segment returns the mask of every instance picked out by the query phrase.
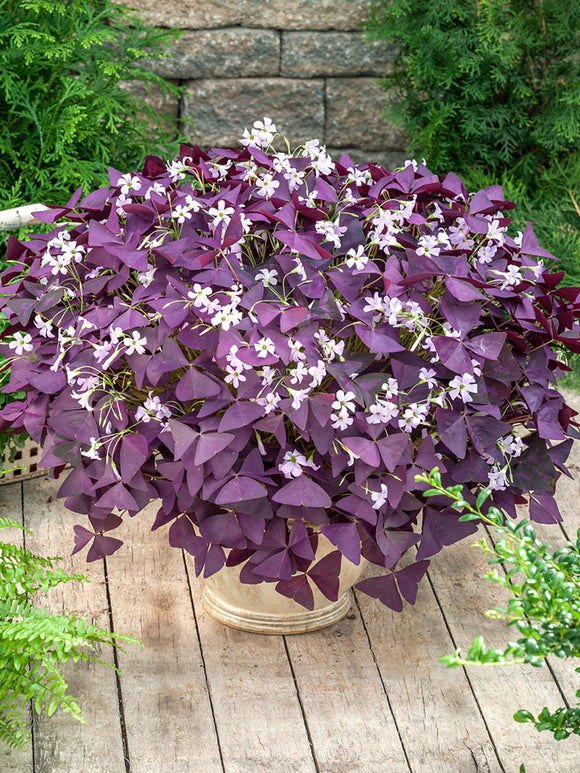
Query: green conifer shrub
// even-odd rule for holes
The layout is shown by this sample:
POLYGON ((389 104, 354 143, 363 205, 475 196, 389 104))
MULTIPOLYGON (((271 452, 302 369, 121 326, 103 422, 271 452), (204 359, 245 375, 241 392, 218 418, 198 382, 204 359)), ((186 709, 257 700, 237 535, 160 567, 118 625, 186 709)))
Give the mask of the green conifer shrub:
POLYGON ((497 174, 507 171, 533 188, 539 171, 556 163, 563 163, 579 148, 580 140, 580 5, 566 0, 374 0, 366 29, 372 39, 389 41, 401 47, 393 72, 384 76, 383 85, 387 88, 395 87, 400 97, 400 112, 414 153, 426 155, 430 167, 436 172, 456 171, 463 174, 472 167, 497 174))
POLYGON ((110 0, 0 0, 0 114, 3 118, 0 133, 0 209, 41 202, 48 205, 66 203, 79 184, 87 191, 107 184, 107 168, 131 169, 141 165, 147 153, 158 152, 173 156, 178 146, 162 123, 164 117, 122 85, 124 81, 131 80, 157 85, 166 93, 178 93, 178 89, 146 68, 146 60, 163 57, 176 32, 154 28, 143 23, 133 11, 110 0))

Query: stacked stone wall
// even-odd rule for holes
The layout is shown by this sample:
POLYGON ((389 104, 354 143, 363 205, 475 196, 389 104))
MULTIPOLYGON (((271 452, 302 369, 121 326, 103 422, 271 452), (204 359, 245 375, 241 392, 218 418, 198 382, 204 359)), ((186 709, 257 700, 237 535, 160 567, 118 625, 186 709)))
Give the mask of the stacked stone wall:
POLYGON ((181 29, 181 37, 172 47, 172 56, 153 65, 160 75, 183 86, 186 90, 181 99, 167 100, 153 94, 148 97, 157 107, 178 117, 182 131, 201 147, 236 145, 243 129, 266 115, 274 120, 280 132, 287 136, 293 145, 312 138, 319 138, 334 156, 347 151, 355 162, 377 161, 391 168, 404 160, 405 137, 401 129, 383 117, 387 94, 378 87, 377 80, 391 69, 397 49, 386 44, 370 44, 363 39, 362 26, 370 6, 370 0, 124 0, 157 26, 181 29))

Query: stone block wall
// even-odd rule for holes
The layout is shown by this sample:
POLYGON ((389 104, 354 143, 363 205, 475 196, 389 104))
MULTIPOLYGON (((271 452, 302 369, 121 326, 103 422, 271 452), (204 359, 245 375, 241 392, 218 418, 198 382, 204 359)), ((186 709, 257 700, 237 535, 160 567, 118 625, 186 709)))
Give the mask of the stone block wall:
POLYGON ((149 98, 155 105, 178 116, 183 133, 202 147, 236 145, 245 127, 267 115, 293 145, 312 138, 319 138, 334 156, 347 151, 355 162, 377 161, 393 168, 404 160, 405 138, 401 128, 383 119, 383 108, 389 96, 377 86, 377 79, 388 72, 396 55, 396 49, 385 44, 369 44, 363 38, 362 27, 371 0, 125 0, 126 4, 138 9, 144 18, 161 27, 180 28, 181 38, 173 45, 171 58, 153 64, 159 74, 185 87, 185 93, 179 102, 157 102, 154 93, 149 98))

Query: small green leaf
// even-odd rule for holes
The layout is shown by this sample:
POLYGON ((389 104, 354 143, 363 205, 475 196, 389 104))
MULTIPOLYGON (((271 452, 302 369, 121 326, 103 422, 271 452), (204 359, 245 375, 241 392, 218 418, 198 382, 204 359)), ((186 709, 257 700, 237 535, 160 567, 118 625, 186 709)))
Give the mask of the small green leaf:
POLYGON ((521 723, 534 722, 535 720, 534 716, 529 711, 521 709, 516 712, 513 716, 513 718, 516 722, 521 723))

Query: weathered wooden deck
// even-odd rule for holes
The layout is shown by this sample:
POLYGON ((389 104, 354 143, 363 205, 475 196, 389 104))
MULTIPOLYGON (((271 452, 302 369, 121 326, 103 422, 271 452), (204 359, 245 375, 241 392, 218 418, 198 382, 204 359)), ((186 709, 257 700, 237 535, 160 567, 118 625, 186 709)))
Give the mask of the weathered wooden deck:
MULTIPOLYGON (((64 555, 63 567, 88 574, 91 584, 70 583, 50 593, 51 609, 77 612, 104 627, 141 638, 144 648, 131 645, 117 657, 122 676, 99 665, 79 664, 67 668, 71 693, 80 700, 87 726, 57 712, 51 719, 34 714, 31 745, 22 753, 0 747, 0 770, 4 773, 268 773, 458 773, 470 771, 516 773, 524 761, 527 773, 577 773, 580 769, 580 738, 555 743, 550 735, 512 721, 515 709, 574 704, 579 681, 573 663, 555 659, 543 668, 446 669, 437 659, 460 645, 465 649, 479 632, 498 647, 511 637, 501 622, 485 619, 483 612, 506 599, 502 588, 482 579, 488 564, 469 540, 436 556, 414 606, 397 615, 362 594, 355 595, 348 618, 325 630, 298 636, 267 637, 226 628, 208 616, 200 602, 200 588, 189 557, 170 547, 163 532, 149 533, 154 509, 126 524, 123 547, 105 563, 87 565, 82 557, 69 557, 75 520, 54 497, 58 484, 44 477, 0 487, 0 515, 20 518, 33 532, 26 545, 45 555, 64 555)), ((580 484, 563 479, 560 494, 568 537, 580 526, 580 484)), ((564 530, 552 526, 540 532, 553 545, 565 543, 564 530)), ((571 466, 577 476, 580 471, 580 448, 577 442, 571 466)), ((112 662, 113 654, 105 649, 101 656, 112 662)))

